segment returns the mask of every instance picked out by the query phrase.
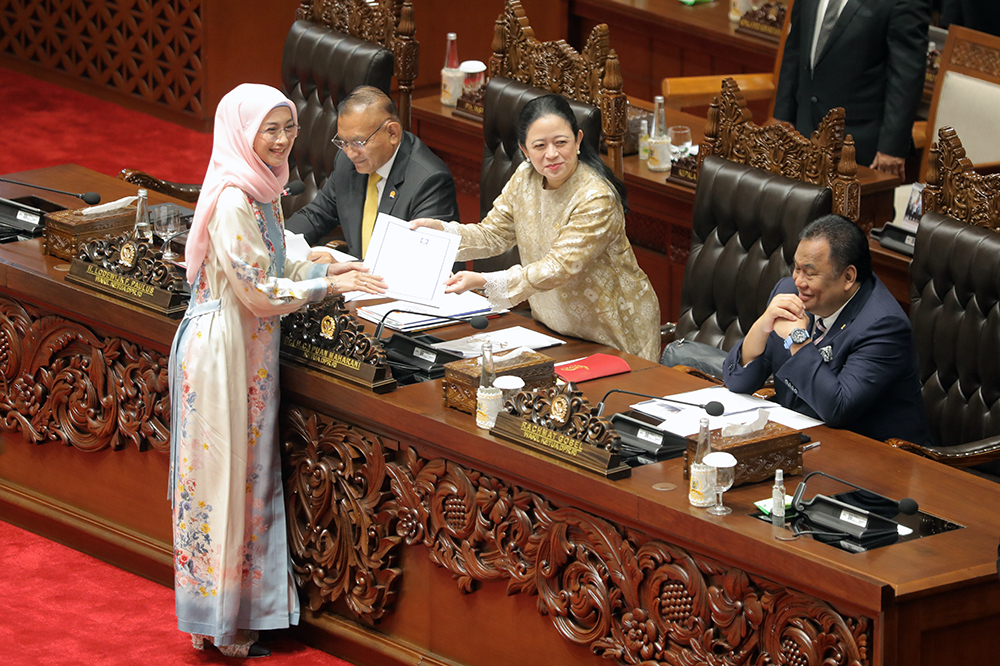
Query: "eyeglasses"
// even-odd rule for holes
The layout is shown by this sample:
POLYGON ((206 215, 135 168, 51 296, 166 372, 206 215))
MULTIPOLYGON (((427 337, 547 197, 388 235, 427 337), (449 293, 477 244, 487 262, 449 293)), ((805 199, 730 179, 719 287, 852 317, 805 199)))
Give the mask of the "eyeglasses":
POLYGON ((259 134, 263 134, 268 141, 272 143, 278 139, 279 132, 283 132, 286 137, 289 141, 293 140, 297 135, 299 125, 295 124, 290 124, 283 128, 273 127, 260 131, 259 134))
POLYGON ((344 150, 349 146, 359 151, 365 148, 368 143, 391 119, 388 118, 377 128, 364 140, 344 141, 337 136, 332 139, 332 141, 339 149, 344 150))

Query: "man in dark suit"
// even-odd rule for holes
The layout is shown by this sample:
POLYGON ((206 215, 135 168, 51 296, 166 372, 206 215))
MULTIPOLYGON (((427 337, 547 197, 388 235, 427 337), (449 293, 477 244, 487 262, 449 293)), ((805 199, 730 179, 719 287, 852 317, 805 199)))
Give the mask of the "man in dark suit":
MULTIPOLYGON (((335 160, 334 170, 314 200, 286 220, 286 229, 304 235, 309 245, 315 245, 338 225, 342 226, 349 254, 363 259, 377 212, 381 212, 406 220, 427 217, 450 221, 459 220, 454 181, 446 164, 414 135, 402 130, 395 103, 379 89, 363 85, 351 92, 338 106, 337 135, 333 141, 341 149, 335 160)), ((316 252, 310 258, 318 260, 316 252)))
POLYGON ((730 350, 724 365, 724 382, 733 392, 750 393, 760 388, 773 373, 776 398, 780 404, 804 414, 878 440, 895 437, 922 444, 930 443, 922 407, 916 360, 909 320, 883 283, 873 274, 866 235, 848 219, 830 214, 812 222, 802 231, 795 255, 793 277, 779 280, 766 311, 751 327, 743 341, 730 350))
POLYGON ((922 94, 927 49, 930 0, 795 0, 791 11, 790 30, 785 45, 775 101, 774 118, 792 123, 807 138, 832 108, 843 107, 846 113, 846 132, 855 138, 857 163, 903 177, 905 160, 912 147, 912 126, 922 94))

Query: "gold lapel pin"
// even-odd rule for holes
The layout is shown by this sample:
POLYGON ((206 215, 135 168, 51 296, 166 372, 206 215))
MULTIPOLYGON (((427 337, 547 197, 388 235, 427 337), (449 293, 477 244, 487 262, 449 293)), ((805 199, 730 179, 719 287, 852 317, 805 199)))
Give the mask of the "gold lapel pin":
POLYGON ((390 198, 394 199, 396 196, 396 192, 397 191, 393 190, 391 191, 390 192, 390 198))

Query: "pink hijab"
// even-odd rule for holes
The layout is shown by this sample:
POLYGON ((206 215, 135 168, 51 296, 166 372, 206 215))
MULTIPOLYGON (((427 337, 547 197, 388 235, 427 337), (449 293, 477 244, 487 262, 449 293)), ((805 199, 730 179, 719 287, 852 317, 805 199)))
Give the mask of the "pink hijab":
POLYGON ((282 190, 288 178, 289 170, 287 163, 273 169, 269 168, 254 151, 253 144, 263 120, 277 106, 285 105, 290 108, 293 122, 298 122, 294 104, 275 88, 259 84, 241 84, 225 95, 218 105, 215 117, 213 147, 211 159, 196 207, 192 225, 186 244, 187 279, 192 285, 207 254, 209 240, 207 228, 220 194, 227 186, 236 186, 260 202, 271 202, 282 190))

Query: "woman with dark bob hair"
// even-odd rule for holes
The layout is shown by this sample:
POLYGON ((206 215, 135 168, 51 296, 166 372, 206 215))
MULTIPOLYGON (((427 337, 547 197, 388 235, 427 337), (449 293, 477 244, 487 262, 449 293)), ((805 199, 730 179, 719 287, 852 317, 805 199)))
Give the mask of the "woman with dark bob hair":
POLYGON ((503 271, 484 273, 461 270, 446 281, 446 291, 459 293, 483 287, 494 309, 508 308, 528 299, 534 317, 557 332, 598 342, 655 361, 659 356, 659 304, 651 284, 637 263, 625 231, 626 189, 605 164, 591 144, 585 141, 569 103, 561 95, 546 95, 527 102, 518 119, 518 143, 527 160, 518 167, 484 220, 475 225, 424 219, 412 221, 411 228, 425 226, 461 235, 458 261, 496 256, 517 244, 522 262, 503 271))

